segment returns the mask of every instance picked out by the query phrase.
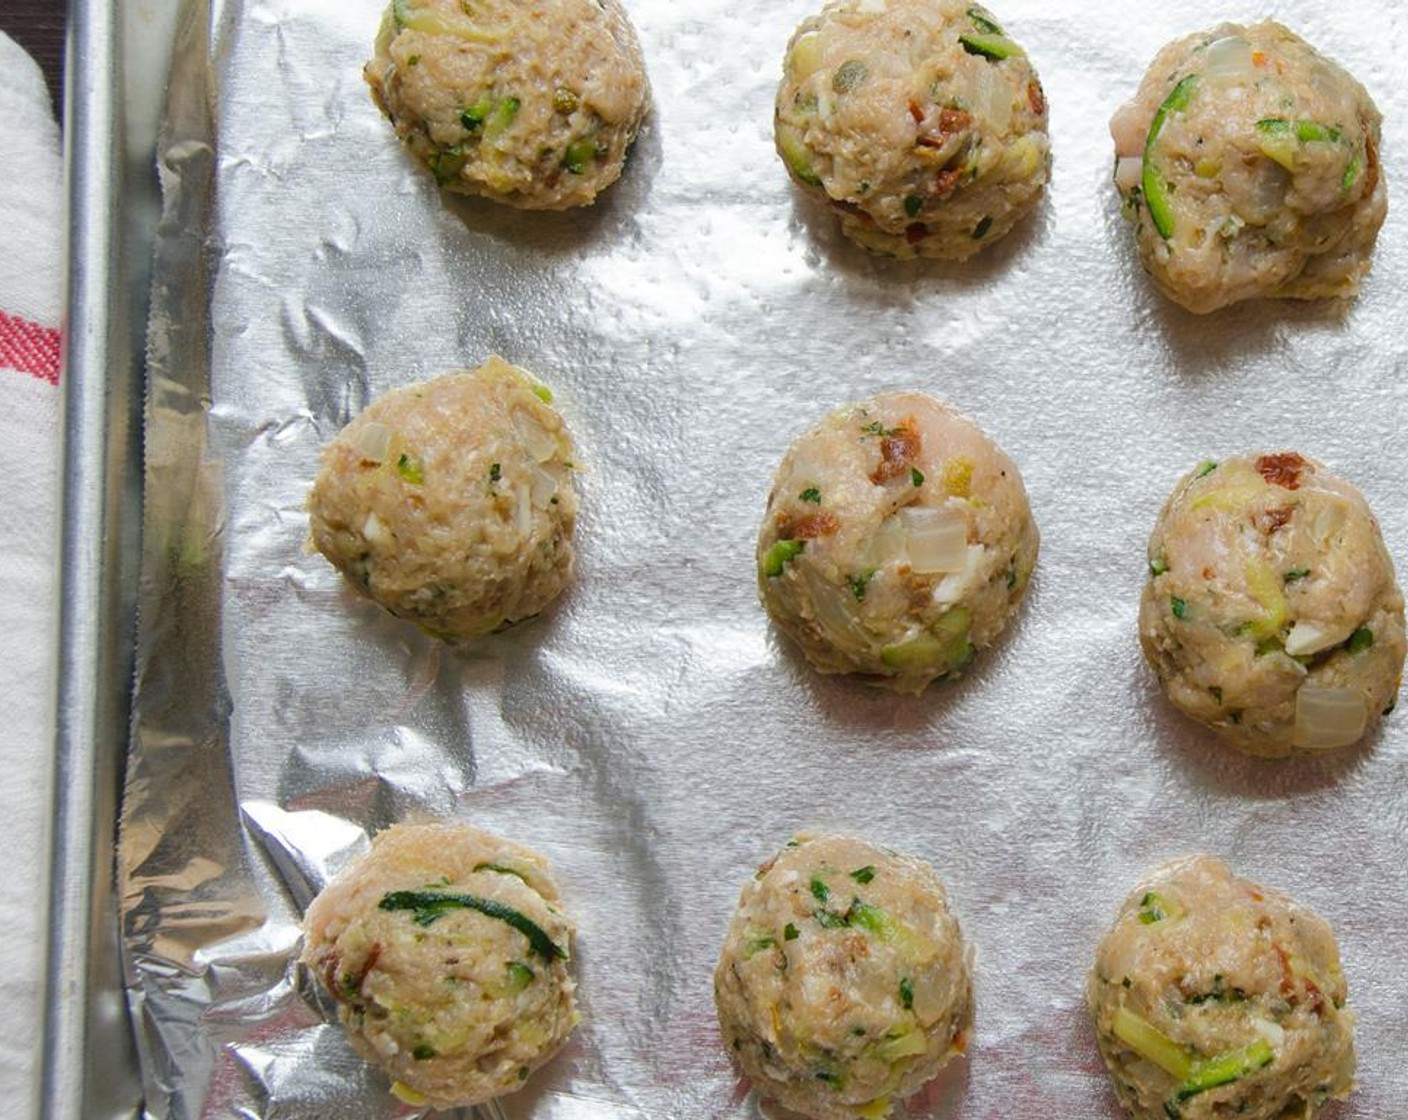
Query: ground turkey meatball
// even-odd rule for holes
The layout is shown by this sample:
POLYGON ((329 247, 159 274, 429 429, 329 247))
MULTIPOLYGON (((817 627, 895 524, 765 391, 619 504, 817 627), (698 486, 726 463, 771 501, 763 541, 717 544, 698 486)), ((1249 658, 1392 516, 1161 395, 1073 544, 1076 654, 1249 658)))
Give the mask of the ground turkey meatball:
POLYGON ((393 1092, 409 1103, 444 1108, 471 1105, 515 1089, 560 1048, 578 1021, 568 966, 574 926, 558 909, 558 891, 543 859, 528 848, 465 825, 396 825, 377 836, 370 851, 342 871, 314 900, 306 913, 303 961, 339 1004, 339 1015, 356 1050, 394 1078, 393 1092))
POLYGON ((1037 557, 1038 535, 1016 465, 973 423, 923 393, 892 393, 836 410, 794 443, 778 468, 759 535, 757 554, 760 595, 769 614, 822 673, 864 673, 872 683, 915 694, 937 678, 962 671, 978 648, 991 644, 1021 600, 1037 557))
POLYGON ((388 9, 365 73, 376 101, 395 126, 396 132, 446 189, 485 197, 523 209, 558 210, 589 204, 619 176, 648 107, 649 91, 636 34, 619 0, 396 0, 388 9))
POLYGON ((1125 901, 1114 924, 1099 945, 1086 993, 1099 1044, 1119 1099, 1137 1120, 1312 1120, 1327 1099, 1348 1096, 1354 1079, 1353 1012, 1346 1008, 1346 985, 1333 932, 1324 920, 1279 893, 1234 876, 1223 863, 1206 855, 1173 861, 1155 870, 1125 901))
POLYGON ((928 864, 848 836, 801 836, 764 864, 744 888, 715 972, 716 1003, 723 1039, 760 1094, 817 1120, 879 1120, 933 1077, 950 1058, 964 1050, 973 1014, 969 957, 957 921, 948 910, 944 888, 928 864))
POLYGON ((1117 150, 1116 182, 1135 228, 1142 263, 1166 295, 1193 312, 1208 312, 1237 301, 1264 296, 1308 299, 1353 296, 1369 267, 1371 250, 1386 214, 1387 194, 1379 160, 1380 115, 1364 88, 1345 71, 1280 24, 1267 22, 1248 27, 1228 23, 1169 45, 1155 58, 1134 100, 1116 113, 1111 125, 1117 150))
POLYGON ((871 252, 898 257, 966 258, 1003 236, 1036 204, 1048 176, 1047 106, 1040 82, 1023 50, 984 8, 961 0, 835 0, 799 26, 789 45, 776 101, 776 144, 792 176, 810 195, 837 208, 845 235, 871 252))
POLYGON ((578 503, 571 481, 572 443, 548 391, 521 370, 494 356, 476 371, 451 371, 430 382, 394 390, 370 405, 326 447, 309 502, 311 541, 359 590, 393 613, 448 641, 473 639, 537 614, 561 593, 572 576, 574 556, 571 543, 578 503))
POLYGON ((1150 573, 1140 609, 1140 636, 1145 654, 1173 704, 1244 751, 1271 756, 1346 746, 1360 739, 1394 703, 1405 658, 1404 603, 1376 522, 1359 491, 1315 462, 1291 452, 1235 457, 1201 464, 1179 482, 1160 515, 1149 544, 1150 573))

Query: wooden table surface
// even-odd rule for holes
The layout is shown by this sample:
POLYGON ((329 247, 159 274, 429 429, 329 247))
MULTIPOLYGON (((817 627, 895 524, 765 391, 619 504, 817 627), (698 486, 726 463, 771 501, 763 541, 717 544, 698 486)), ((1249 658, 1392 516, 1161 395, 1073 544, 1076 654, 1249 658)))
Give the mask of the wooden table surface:
POLYGON ((48 80, 56 111, 61 117, 62 83, 62 64, 64 45, 64 29, 67 4, 66 0, 0 0, 0 28, 23 46, 39 62, 48 80))

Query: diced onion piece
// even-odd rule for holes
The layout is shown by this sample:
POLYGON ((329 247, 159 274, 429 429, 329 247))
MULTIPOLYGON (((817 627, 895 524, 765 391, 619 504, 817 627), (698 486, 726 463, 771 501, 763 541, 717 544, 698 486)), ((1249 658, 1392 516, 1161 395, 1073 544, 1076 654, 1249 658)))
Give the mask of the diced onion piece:
POLYGON ((369 512, 363 524, 362 535, 367 541, 377 544, 386 544, 392 541, 392 535, 388 529, 377 516, 375 512, 369 512))
POLYGON ((799 38, 793 46, 787 58, 787 66, 793 79, 799 84, 820 69, 824 61, 820 34, 816 32, 809 32, 799 38))
POLYGON ((1275 1048, 1280 1049, 1285 1039, 1285 1030, 1279 1024, 1260 1017, 1252 1017, 1251 1024, 1258 1034, 1275 1048))
POLYGON ((907 557, 907 531, 897 516, 890 516, 883 521, 871 543, 866 563, 871 567, 880 568, 893 561, 905 561, 907 557))
POLYGON ((1121 192, 1127 192, 1140 185, 1143 171, 1143 161, 1142 156, 1123 156, 1118 159, 1115 171, 1114 180, 1117 187, 1121 192))
POLYGON ((864 646, 870 640, 856 618, 859 606, 852 591, 847 587, 838 587, 810 569, 805 569, 803 575, 807 583, 817 622, 830 638, 838 645, 856 643, 864 646))
POLYGON ((1207 48, 1205 76, 1210 79, 1224 79, 1235 81, 1251 78, 1253 71, 1252 47, 1249 41, 1239 36, 1228 36, 1212 42, 1207 48))
POLYGON ((1285 652, 1293 657, 1313 654, 1336 645, 1345 640, 1348 634, 1344 627, 1329 627, 1305 620, 1299 620, 1292 626, 1285 640, 1285 652))
POLYGON ((465 12, 448 11, 428 5, 421 7, 412 6, 408 0, 395 0, 393 7, 395 24, 400 28, 432 35, 445 35, 483 43, 497 43, 508 37, 513 27, 512 22, 500 25, 486 25, 477 23, 465 12))
POLYGON ((1262 214, 1278 211, 1285 207, 1291 180, 1287 170, 1279 162, 1263 164, 1253 177, 1251 203, 1252 212, 1262 214))
POLYGON ((533 506, 531 486, 519 485, 516 490, 515 524, 519 533, 525 535, 530 532, 533 522, 533 506))
POLYGON ((1337 534, 1345 519, 1345 508, 1339 501, 1322 506, 1315 515, 1311 527, 1312 535, 1318 545, 1325 546, 1333 535, 1337 534))
POLYGON ((546 508, 557 491, 559 484, 558 476, 535 466, 533 470, 533 476, 531 490, 531 501, 534 506, 540 508, 546 508))
POLYGON ((1355 742, 1363 735, 1367 721, 1367 711, 1364 698, 1358 690, 1348 688, 1305 685, 1297 692, 1294 745, 1311 750, 1326 750, 1347 746, 1355 742))
POLYGON ((968 561, 967 538, 968 532, 967 519, 962 511, 948 507, 936 509, 920 507, 910 507, 900 511, 898 517, 907 535, 908 556, 912 570, 920 574, 958 572, 964 569, 968 561))
POLYGON ((965 563, 962 571, 946 574, 934 589, 932 599, 937 605, 951 605, 963 600, 974 583, 986 552, 985 548, 982 544, 967 545, 965 563))
POLYGON ((985 65, 978 68, 974 84, 973 105, 978 116, 998 135, 1006 133, 1011 125, 1013 99, 1013 92, 1007 81, 1001 67, 985 65))
POLYGON ((535 462, 542 463, 553 457, 557 450, 557 441, 537 420, 521 411, 514 411, 513 422, 523 445, 535 462))
POLYGON ((388 456, 392 433, 388 426, 375 422, 369 422, 362 426, 357 438, 357 447, 364 461, 376 464, 384 462, 388 456))

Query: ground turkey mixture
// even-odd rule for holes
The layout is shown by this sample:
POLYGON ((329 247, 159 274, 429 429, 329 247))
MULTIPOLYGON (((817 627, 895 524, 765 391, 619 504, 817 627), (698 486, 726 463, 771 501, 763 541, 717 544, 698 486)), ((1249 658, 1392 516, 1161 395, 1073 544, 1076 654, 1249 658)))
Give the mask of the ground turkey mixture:
POLYGON ((959 0, 835 0, 799 26, 788 47, 776 100, 775 131, 777 148, 793 179, 811 196, 837 210, 846 236, 871 252, 897 257, 966 258, 1004 236, 1038 202, 1048 175, 1047 103, 1038 77, 1026 54, 985 7, 959 0))
POLYGON ((1354 1014, 1346 1006, 1346 985, 1333 932, 1325 921, 1286 896, 1235 876, 1221 861, 1197 855, 1160 866, 1130 894, 1098 948, 1086 992, 1098 1042, 1120 1100, 1136 1120, 1310 1120, 1327 1100, 1347 1097, 1353 1085, 1355 1059, 1352 1036, 1354 1014))
POLYGON ((1344 70, 1279 23, 1266 22, 1250 27, 1227 23, 1168 45, 1157 55, 1133 101, 1119 110, 1111 123, 1117 157, 1115 177, 1145 267, 1167 296, 1194 312, 1208 312, 1237 301, 1263 296, 1310 299, 1353 296, 1370 265, 1370 255, 1387 210, 1387 191, 1379 159, 1380 115, 1364 88, 1344 70))

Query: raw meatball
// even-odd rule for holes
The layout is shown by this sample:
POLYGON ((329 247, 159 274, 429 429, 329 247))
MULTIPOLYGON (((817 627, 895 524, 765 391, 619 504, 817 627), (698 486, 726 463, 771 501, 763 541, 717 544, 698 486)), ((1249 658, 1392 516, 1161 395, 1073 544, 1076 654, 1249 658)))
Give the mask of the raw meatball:
POLYGON ((1116 183, 1136 232, 1140 257, 1160 289, 1190 311, 1204 313, 1238 301, 1262 296, 1306 299, 1353 296, 1370 265, 1370 255, 1388 205, 1378 154, 1381 116, 1362 85, 1281 24, 1266 22, 1249 27, 1228 23, 1170 44, 1155 58, 1134 100, 1117 112, 1111 124, 1117 152, 1116 183))
POLYGON ((1119 1099, 1137 1120, 1311 1120, 1328 1098, 1345 1098, 1352 1088, 1355 1063, 1352 1035, 1355 1014, 1346 1008, 1346 985, 1333 932, 1323 919, 1281 894, 1234 876, 1222 862, 1207 856, 1194 856, 1162 865, 1126 899, 1114 924, 1099 945, 1086 993, 1099 1044, 1119 1099))
POLYGON ((835 0, 799 26, 789 45, 776 101, 776 145, 793 178, 812 196, 837 208, 845 235, 869 251, 891 256, 965 259, 1004 235, 1037 203, 1048 175, 1047 105, 1040 82, 1026 55, 984 8, 961 0, 835 0))
POLYGON ((1181 480, 1164 507, 1149 543, 1150 572, 1140 611, 1140 638, 1147 658, 1175 706, 1246 752, 1271 756, 1346 746, 1358 740, 1393 705, 1405 657, 1404 602, 1374 517, 1357 489, 1315 462, 1290 452, 1236 457, 1200 465, 1181 480))
POLYGON ((524 209, 560 210, 592 203, 619 175, 648 107, 649 91, 636 34, 619 0, 395 0, 388 9, 365 75, 376 101, 415 156, 428 166, 445 189, 488 198, 524 209))
POLYGON ((875 684, 916 694, 936 678, 962 671, 977 649, 992 643, 1020 601, 1037 557, 1038 535, 1016 465, 974 424, 924 393, 892 393, 838 409, 793 444, 778 469, 759 536, 757 552, 760 595, 769 614, 822 673, 862 672, 875 684))
POLYGON ((744 888, 715 972, 716 1003, 723 1039, 760 1094, 818 1120, 878 1120, 934 1076, 951 1057, 964 1051, 972 1018, 970 964, 959 926, 948 909, 943 885, 927 864, 849 836, 800 836, 762 866, 744 888))
POLYGON ((465 825, 394 826, 376 837, 370 851, 342 871, 311 903, 304 921, 306 944, 301 958, 336 1001, 352 1046, 394 1078, 393 1092, 408 1103, 446 1108, 475 1104, 515 1089, 561 1047, 580 1018, 573 1003, 574 982, 568 970, 574 926, 558 909, 558 889, 542 857, 525 847, 465 825))
POLYGON ((427 383, 395 389, 369 406, 328 445, 309 501, 311 541, 354 585, 387 610, 446 640, 473 639, 539 613, 564 590, 572 575, 574 556, 571 544, 578 504, 571 480, 573 445, 547 389, 501 358, 493 357, 476 371, 452 371, 427 383))

